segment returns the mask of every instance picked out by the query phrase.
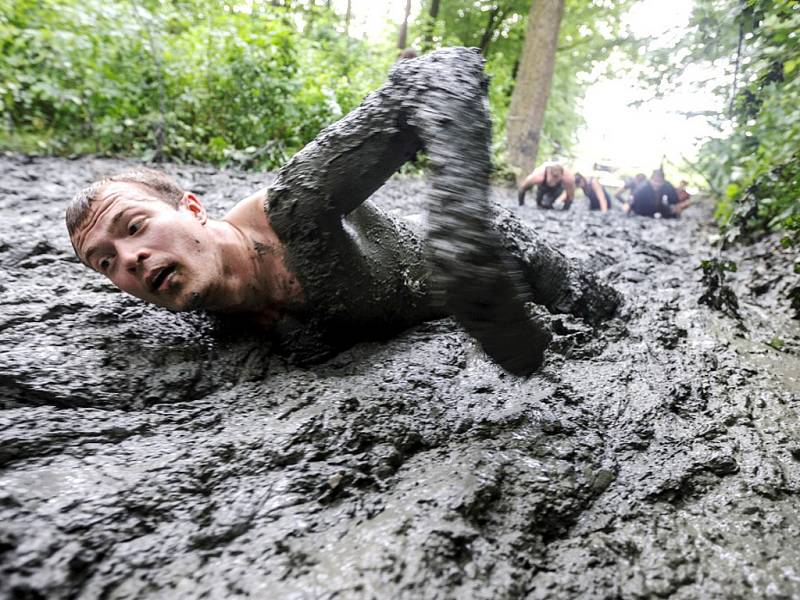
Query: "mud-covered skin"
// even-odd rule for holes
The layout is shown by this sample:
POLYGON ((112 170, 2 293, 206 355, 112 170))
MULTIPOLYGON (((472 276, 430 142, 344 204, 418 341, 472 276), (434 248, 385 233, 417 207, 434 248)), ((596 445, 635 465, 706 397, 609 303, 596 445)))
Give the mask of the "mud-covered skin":
MULTIPOLYGON (((430 270, 425 254, 425 230, 387 214, 367 200, 330 230, 310 235, 300 245, 302 262, 296 259, 296 242, 287 243, 287 257, 299 275, 307 298, 305 304, 277 323, 272 339, 275 344, 274 350, 304 364, 318 362, 360 341, 384 340, 415 324, 447 315, 445 308, 435 301, 430 289, 430 270)), ((620 303, 620 296, 613 288, 601 282, 579 262, 569 259, 546 243, 531 229, 505 208, 493 204, 491 230, 509 254, 509 269, 520 274, 525 286, 524 299, 544 306, 553 313, 567 313, 584 318, 591 324, 598 324, 612 316, 620 303)))
MULTIPOLYGON (((391 217, 370 203, 366 202, 332 226, 321 229, 304 228, 302 236, 284 238, 287 262, 300 281, 304 296, 304 304, 277 322, 271 336, 276 345, 274 349, 300 363, 312 363, 327 358, 359 341, 384 340, 413 325, 428 320, 445 316, 444 308, 433 306, 429 290, 429 272, 424 256, 422 239, 401 219, 391 217)), ((308 224, 310 217, 300 214, 299 221, 308 224)))
MULTIPOLYGON (((506 376, 477 349, 458 325, 448 319, 418 325, 386 343, 359 344, 311 370, 294 367, 269 352, 262 339, 241 331, 228 333, 204 315, 173 314, 125 296, 76 261, 63 227, 63 208, 72 191, 103 175, 131 166, 119 161, 0 158, 0 598, 62 599, 243 598, 547 598, 649 598, 706 599, 797 598, 800 555, 799 331, 782 298, 797 282, 790 254, 774 238, 724 255, 739 265, 729 282, 739 297, 741 324, 696 302, 703 291, 696 265, 717 253, 707 245, 709 214, 696 204, 678 222, 590 213, 581 204, 567 214, 524 207, 514 213, 573 260, 592 254, 592 268, 627 296, 620 314, 595 332, 581 319, 541 312, 556 335, 542 369, 526 381, 506 376)), ((212 214, 222 214, 236 200, 269 183, 271 176, 193 166, 162 165, 177 181, 201 194, 212 214)), ((394 178, 374 195, 375 204, 394 216, 421 212, 430 191, 425 180, 394 178)), ((490 198, 509 208, 517 204, 514 190, 493 188, 490 198)))
MULTIPOLYGON (((310 332, 313 346, 346 343, 356 329, 369 330, 372 337, 387 337, 398 330, 398 325, 419 321, 417 293, 396 287, 398 274, 407 271, 406 262, 386 263, 385 249, 391 247, 396 259, 403 256, 404 235, 383 235, 372 244, 357 226, 352 235, 342 220, 379 188, 398 168, 422 149, 429 155, 432 170, 427 239, 428 264, 433 275, 434 307, 446 307, 494 359, 511 373, 528 374, 540 365, 550 337, 541 324, 526 314, 524 284, 492 226, 492 211, 488 199, 491 128, 486 99, 487 81, 483 71, 483 60, 477 49, 444 49, 414 60, 400 61, 391 71, 389 81, 343 119, 329 127, 282 168, 268 192, 266 207, 272 225, 286 247, 287 263, 308 296, 305 313, 300 320, 305 333, 294 326, 284 328, 298 344, 310 332)), ((414 264, 410 285, 418 288, 422 275, 414 264)), ((373 227, 363 215, 358 218, 364 227, 373 227)), ((423 316, 431 314, 431 308, 422 307, 423 316)))
POLYGON ((506 209, 497 206, 494 211, 496 215, 492 224, 508 254, 512 257, 528 288, 530 300, 547 307, 552 313, 567 313, 581 317, 594 325, 612 317, 622 302, 619 293, 596 277, 581 261, 568 258, 550 243, 545 242, 532 228, 506 209))

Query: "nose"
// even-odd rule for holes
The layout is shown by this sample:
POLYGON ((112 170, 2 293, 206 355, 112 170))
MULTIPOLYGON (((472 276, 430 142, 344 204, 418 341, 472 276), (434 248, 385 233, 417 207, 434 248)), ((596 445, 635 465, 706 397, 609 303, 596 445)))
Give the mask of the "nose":
POLYGON ((134 274, 140 269, 144 262, 149 256, 149 254, 145 249, 133 247, 124 247, 118 249, 118 255, 124 269, 129 273, 134 274))

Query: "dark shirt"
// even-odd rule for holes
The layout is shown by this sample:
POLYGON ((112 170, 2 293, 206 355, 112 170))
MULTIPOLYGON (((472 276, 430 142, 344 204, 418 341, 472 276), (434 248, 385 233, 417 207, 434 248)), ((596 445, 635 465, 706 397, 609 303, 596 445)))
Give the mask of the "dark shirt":
POLYGON ((646 181, 641 184, 636 190, 631 205, 631 209, 635 214, 652 217, 658 214, 664 217, 669 217, 676 216, 672 206, 678 203, 678 197, 676 189, 667 181, 657 192, 650 182, 646 181))
POLYGON ((545 176, 545 180, 537 186, 536 204, 541 208, 552 208, 555 201, 561 194, 563 191, 563 182, 561 181, 553 187, 548 185, 545 176))
POLYGON ((662 197, 662 201, 670 205, 674 205, 678 203, 679 199, 677 191, 674 187, 669 181, 665 181, 659 192, 662 197))

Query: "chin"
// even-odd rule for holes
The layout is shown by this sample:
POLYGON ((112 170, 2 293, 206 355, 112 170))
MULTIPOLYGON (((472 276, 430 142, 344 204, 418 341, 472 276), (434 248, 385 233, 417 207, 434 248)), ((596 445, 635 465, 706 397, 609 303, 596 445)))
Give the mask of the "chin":
POLYGON ((187 293, 169 304, 161 304, 166 308, 170 309, 177 312, 190 312, 205 309, 204 295, 198 291, 193 291, 187 293))

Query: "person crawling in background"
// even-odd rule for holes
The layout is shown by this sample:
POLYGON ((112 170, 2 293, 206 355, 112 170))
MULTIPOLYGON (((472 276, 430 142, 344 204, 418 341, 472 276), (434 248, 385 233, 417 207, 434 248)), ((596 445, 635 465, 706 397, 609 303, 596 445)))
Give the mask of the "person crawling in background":
POLYGON ((688 200, 680 202, 678 193, 672 184, 666 180, 663 171, 656 168, 652 173, 650 179, 645 181, 636 189, 629 205, 623 209, 627 212, 642 216, 654 217, 657 215, 662 218, 677 218, 688 204, 688 200))
POLYGON ((579 173, 575 174, 575 183, 577 187, 581 189, 589 202, 588 204, 589 210, 599 210, 606 213, 611 207, 611 194, 602 186, 597 178, 584 176, 579 173))
POLYGON ((200 199, 158 171, 138 169, 99 180, 76 194, 66 211, 67 230, 78 258, 87 266, 108 278, 118 288, 143 300, 175 311, 196 310, 242 315, 270 333, 276 348, 302 361, 320 360, 359 341, 385 339, 420 321, 453 315, 496 361, 511 373, 528 374, 539 366, 551 336, 525 309, 524 302, 530 298, 555 312, 570 312, 597 324, 615 313, 619 295, 547 245, 507 211, 493 210, 488 200, 490 123, 485 100, 486 86, 480 55, 468 49, 447 49, 416 59, 400 61, 391 72, 390 81, 339 122, 326 129, 282 168, 274 184, 239 201, 220 221, 209 217, 200 199), (391 217, 366 199, 420 149, 428 152, 434 172, 426 240, 405 221, 391 217))
POLYGON ((633 177, 625 177, 624 181, 622 186, 618 188, 614 194, 614 197, 623 205, 628 205, 632 200, 635 190, 648 179, 644 173, 638 173, 633 177))
POLYGON ((685 180, 681 180, 676 188, 676 192, 677 198, 676 208, 680 214, 688 207, 690 203, 691 195, 687 190, 688 182, 685 180))
POLYGON ((574 198, 575 186, 575 179, 572 173, 561 164, 548 162, 538 167, 522 181, 518 191, 518 206, 523 206, 525 202, 525 196, 528 190, 536 186, 536 203, 539 208, 550 209, 560 205, 565 210, 569 209, 574 198))

